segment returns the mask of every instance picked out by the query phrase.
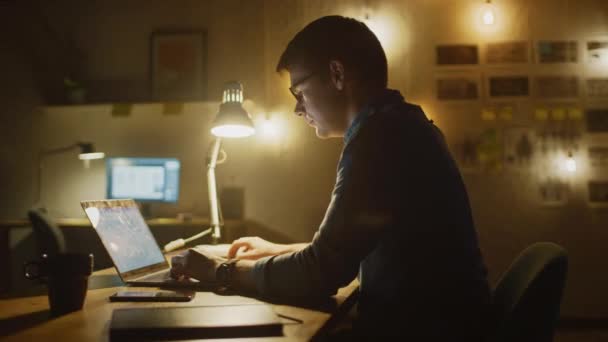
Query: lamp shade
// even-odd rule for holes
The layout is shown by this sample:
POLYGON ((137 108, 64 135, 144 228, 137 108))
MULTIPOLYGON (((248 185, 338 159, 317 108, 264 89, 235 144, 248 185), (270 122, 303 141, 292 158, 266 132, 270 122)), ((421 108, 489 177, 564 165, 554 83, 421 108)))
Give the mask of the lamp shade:
POLYGON ((79 155, 79 159, 84 160, 88 160, 101 159, 105 157, 105 154, 102 152, 95 152, 95 149, 93 144, 88 142, 80 142, 76 145, 81 149, 81 153, 79 155))
POLYGON ((242 92, 242 85, 238 82, 228 82, 224 87, 222 104, 217 115, 212 124, 211 133, 217 137, 236 138, 246 137, 255 134, 255 129, 251 117, 242 106, 243 97, 242 92))

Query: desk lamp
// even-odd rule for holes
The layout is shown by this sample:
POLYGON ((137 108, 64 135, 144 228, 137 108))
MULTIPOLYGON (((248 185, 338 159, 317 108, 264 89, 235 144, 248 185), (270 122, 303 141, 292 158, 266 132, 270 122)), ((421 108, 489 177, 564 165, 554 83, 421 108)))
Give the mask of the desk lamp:
POLYGON ((217 244, 221 238, 221 228, 223 225, 223 220, 217 192, 217 184, 215 174, 215 166, 225 161, 225 157, 218 161, 218 157, 221 149, 221 138, 241 138, 251 136, 256 132, 251 117, 242 106, 243 98, 242 92, 243 92, 242 86, 238 81, 227 82, 224 88, 222 102, 220 106, 218 114, 212 123, 211 132, 215 137, 209 149, 207 157, 207 179, 209 202, 210 228, 187 239, 178 239, 171 242, 164 246, 164 251, 168 252, 182 247, 189 242, 209 234, 211 234, 213 244, 217 244))
POLYGON ((57 148, 49 149, 44 149, 40 151, 38 161, 38 184, 36 206, 40 206, 41 197, 42 181, 42 177, 43 161, 45 157, 52 155, 58 154, 65 153, 78 148, 80 149, 79 159, 84 161, 84 168, 88 168, 90 164, 90 160, 101 159, 105 157, 105 154, 102 152, 95 152, 94 144, 90 142, 77 142, 67 146, 57 148))

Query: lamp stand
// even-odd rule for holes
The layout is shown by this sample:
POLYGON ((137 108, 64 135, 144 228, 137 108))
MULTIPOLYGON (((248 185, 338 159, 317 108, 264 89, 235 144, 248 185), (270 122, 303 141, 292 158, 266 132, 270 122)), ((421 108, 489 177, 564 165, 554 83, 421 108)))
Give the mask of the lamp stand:
POLYGON ((215 169, 221 145, 221 138, 217 137, 213 142, 210 148, 207 160, 207 179, 210 214, 210 220, 212 232, 212 244, 219 244, 221 237, 221 229, 223 225, 223 219, 217 193, 217 185, 215 173, 215 169))

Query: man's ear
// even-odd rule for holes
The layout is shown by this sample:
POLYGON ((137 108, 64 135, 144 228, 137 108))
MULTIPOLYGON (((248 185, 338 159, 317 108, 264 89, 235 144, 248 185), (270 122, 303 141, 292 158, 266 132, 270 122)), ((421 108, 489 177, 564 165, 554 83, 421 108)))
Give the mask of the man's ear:
POLYGON ((343 90, 345 87, 345 72, 343 63, 339 61, 335 60, 331 60, 329 63, 330 78, 333 85, 339 90, 343 90))

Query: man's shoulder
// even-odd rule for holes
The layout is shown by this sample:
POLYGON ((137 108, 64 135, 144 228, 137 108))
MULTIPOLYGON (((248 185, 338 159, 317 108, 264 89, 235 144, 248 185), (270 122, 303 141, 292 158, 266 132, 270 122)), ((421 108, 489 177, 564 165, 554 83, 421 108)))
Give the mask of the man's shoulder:
POLYGON ((372 115, 368 119, 362 129, 365 133, 363 134, 376 135, 384 135, 392 133, 403 133, 406 131, 414 130, 429 122, 421 107, 418 105, 402 101, 402 102, 384 108, 380 108, 372 115))

